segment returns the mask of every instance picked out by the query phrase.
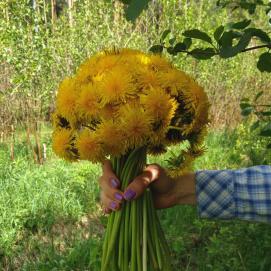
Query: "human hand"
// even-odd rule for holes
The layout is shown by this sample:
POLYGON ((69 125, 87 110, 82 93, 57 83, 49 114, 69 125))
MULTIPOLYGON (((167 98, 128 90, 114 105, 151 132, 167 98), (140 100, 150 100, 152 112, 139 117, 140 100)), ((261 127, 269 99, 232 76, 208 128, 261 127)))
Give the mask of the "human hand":
POLYGON ((147 165, 142 174, 136 177, 129 185, 124 192, 120 191, 120 182, 112 169, 111 163, 108 159, 103 166, 103 173, 99 180, 101 191, 101 201, 105 212, 109 213, 113 210, 120 210, 122 202, 133 200, 141 196, 147 188, 150 185, 154 201, 155 208, 167 208, 179 204, 196 204, 195 193, 195 179, 193 173, 189 173, 176 178, 171 178, 162 167, 157 164, 153 164, 147 165))

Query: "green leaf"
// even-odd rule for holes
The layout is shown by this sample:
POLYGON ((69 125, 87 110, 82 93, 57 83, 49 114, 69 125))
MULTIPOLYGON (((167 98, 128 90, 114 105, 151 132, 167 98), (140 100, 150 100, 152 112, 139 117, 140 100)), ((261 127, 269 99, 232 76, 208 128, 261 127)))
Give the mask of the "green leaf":
POLYGON ((172 37, 174 38, 169 39, 169 44, 172 45, 175 43, 176 39, 176 37, 172 37))
POLYGON ((190 38, 184 38, 183 43, 186 45, 186 49, 189 49, 192 44, 192 39, 190 38))
POLYGON ((217 42, 219 42, 219 38, 220 40, 222 33, 223 35, 224 30, 224 26, 222 25, 220 26, 216 29, 214 33, 214 37, 217 42))
POLYGON ((251 115, 251 113, 253 109, 253 107, 248 107, 244 108, 241 112, 241 114, 244 116, 248 116, 250 113, 251 115))
POLYGON ((271 116, 271 111, 264 111, 266 112, 261 112, 261 115, 264 116, 271 116))
POLYGON ((242 103, 244 102, 240 103, 240 107, 242 110, 249 107, 252 107, 250 103, 242 103))
POLYGON ((250 33, 249 32, 245 32, 241 37, 237 45, 233 46, 226 46, 221 48, 220 51, 220 56, 223 58, 228 58, 236 56, 237 54, 241 52, 248 46, 250 41, 252 37, 250 33))
POLYGON ((252 20, 245 19, 245 20, 235 23, 234 23, 230 26, 234 29, 243 29, 250 25, 251 21, 252 20))
POLYGON ((188 53, 193 56, 193 57, 197 59, 204 60, 209 59, 215 55, 216 55, 216 50, 215 52, 214 48, 197 48, 193 50, 188 53))
POLYGON ((249 28, 245 30, 245 33, 247 33, 252 36, 258 37, 261 41, 268 44, 271 43, 271 40, 268 34, 264 31, 260 29, 254 28, 249 28))
POLYGON ((161 39, 159 40, 164 41, 165 39, 171 31, 170 29, 166 29, 163 33, 162 32, 161 39))
POLYGON ((141 1, 135 0, 131 0, 129 5, 127 9, 125 11, 126 19, 130 21, 135 21, 136 19, 144 9, 146 9, 150 0, 139 0, 141 1))
POLYGON ((234 39, 239 38, 242 36, 239 32, 233 31, 232 30, 230 31, 224 32, 221 37, 219 41, 219 44, 223 47, 228 47, 226 46, 232 47, 233 41, 234 39))
POLYGON ((161 45, 153 45, 153 46, 149 48, 149 51, 154 53, 161 54, 163 52, 163 48, 165 48, 161 45))
POLYGON ((254 100, 255 102, 263 95, 264 91, 259 91, 261 92, 258 92, 255 96, 254 100))
MULTIPOLYGON (((271 7, 269 7, 265 10, 266 14, 267 16, 271 10, 271 7)), ((271 20, 270 18, 269 22, 271 20)))
POLYGON ((167 48, 167 52, 172 55, 176 55, 176 52, 174 51, 174 47, 171 46, 167 48))
POLYGON ((271 53, 267 52, 266 52, 262 54, 261 54, 258 61, 257 66, 258 69, 262 72, 271 72, 271 53))
POLYGON ((251 15, 255 13, 256 8, 256 4, 251 4, 251 5, 248 10, 249 14, 251 15))
POLYGON ((252 124, 250 128, 251 131, 253 131, 259 127, 260 125, 260 121, 258 120, 252 124))
POLYGON ((267 149, 271 149, 271 143, 266 146, 267 149))
POLYGON ((245 97, 241 99, 241 103, 244 103, 249 102, 249 98, 245 97))
POLYGON ((248 11, 250 13, 248 14, 252 14, 255 13, 256 5, 255 3, 249 3, 245 1, 241 1, 240 3, 240 7, 248 11))
POLYGON ((212 40, 208 34, 197 29, 191 29, 193 30, 188 30, 183 33, 184 36, 187 37, 191 38, 198 39, 208 42, 208 43, 212 44, 212 40))
POLYGON ((271 136, 271 122, 268 122, 270 123, 266 123, 268 124, 262 128, 260 132, 260 136, 264 136, 267 137, 271 136))
POLYGON ((174 50, 176 53, 181 52, 187 49, 186 44, 182 42, 177 43, 174 47, 174 50))

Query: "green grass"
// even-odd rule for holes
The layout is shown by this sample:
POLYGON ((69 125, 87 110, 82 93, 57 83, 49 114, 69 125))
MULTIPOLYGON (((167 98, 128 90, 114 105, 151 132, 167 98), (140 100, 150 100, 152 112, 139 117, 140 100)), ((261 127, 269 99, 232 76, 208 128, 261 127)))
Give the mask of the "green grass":
MULTIPOLYGON (((15 146, 15 160, 11 162, 9 158, 9 153, 8 145, 0 144, 0 270, 85 270, 98 271, 100 267, 101 248, 106 220, 102 214, 99 205, 99 192, 97 180, 101 172, 100 167, 87 162, 83 162, 70 164, 58 159, 49 151, 47 161, 42 165, 37 165, 29 160, 30 156, 23 140, 19 139, 15 146)), ((251 223, 240 221, 220 221, 199 219, 196 207, 179 206, 170 209, 158 211, 173 253, 175 270, 203 271, 208 270, 230 270, 269 271, 271 267, 271 225, 259 223, 251 223)), ((227 131, 223 132, 210 133, 206 139, 207 151, 195 164, 195 169, 211 169, 234 168, 246 166, 267 157, 263 150, 263 145, 260 139, 247 135, 245 127, 241 126, 234 132, 227 131)), ((157 162, 164 166, 167 154, 160 157, 151 157, 148 162, 157 162)), ((45 133, 43 141, 49 142, 49 133, 45 133)), ((177 152, 179 148, 172 148, 172 152, 177 152)))

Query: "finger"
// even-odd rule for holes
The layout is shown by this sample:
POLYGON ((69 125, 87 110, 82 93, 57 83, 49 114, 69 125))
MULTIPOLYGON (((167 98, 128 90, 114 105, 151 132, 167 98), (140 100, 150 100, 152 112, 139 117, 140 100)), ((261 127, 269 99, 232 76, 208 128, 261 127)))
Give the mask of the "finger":
POLYGON ((158 175, 158 171, 156 167, 154 167, 148 166, 143 172, 142 174, 138 176, 131 182, 127 188, 124 193, 124 198, 129 201, 130 200, 135 199, 142 195, 146 189, 149 185, 151 183, 156 179, 158 175))
POLYGON ((116 176, 113 172, 107 172, 107 174, 105 174, 99 178, 99 184, 102 190, 106 189, 115 188, 115 189, 120 187, 120 182, 116 176))
POLYGON ((104 207, 114 211, 120 209, 121 205, 119 202, 112 200, 103 193, 101 193, 101 201, 104 207))
POLYGON ((102 166, 103 171, 103 175, 100 177, 99 182, 101 188, 104 189, 104 187, 108 186, 108 185, 114 188, 116 188, 120 187, 120 182, 117 177, 113 171, 112 166, 110 160, 105 160, 105 161, 102 166))
POLYGON ((119 202, 123 201, 124 197, 123 196, 123 192, 116 188, 120 186, 120 182, 116 179, 114 178, 110 178, 109 181, 106 177, 102 177, 101 179, 100 177, 100 186, 102 191, 106 196, 112 200, 114 200, 119 202))
POLYGON ((111 161, 107 159, 108 160, 105 160, 102 166, 103 171, 113 171, 111 161))
POLYGON ((125 199, 129 201, 130 200, 135 199, 141 196, 149 185, 153 182, 159 178, 161 171, 161 167, 157 164, 151 164, 146 166, 142 174, 136 177, 129 185, 123 194, 125 199))

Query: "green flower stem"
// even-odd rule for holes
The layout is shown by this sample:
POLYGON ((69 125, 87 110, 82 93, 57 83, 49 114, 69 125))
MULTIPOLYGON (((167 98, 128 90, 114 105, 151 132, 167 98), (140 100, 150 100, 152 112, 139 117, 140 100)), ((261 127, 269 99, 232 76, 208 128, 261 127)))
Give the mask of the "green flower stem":
MULTIPOLYGON (((105 236, 103 248, 102 265, 101 271, 171 271, 169 250, 161 228, 159 220, 153 205, 152 195, 150 191, 146 191, 140 198, 131 202, 124 202, 120 211, 112 213, 108 220, 107 231, 105 236)), ((121 181, 121 190, 124 191, 131 181, 142 172, 146 163, 146 148, 138 148, 123 156, 111 158, 113 169, 121 181)))
POLYGON ((148 225, 147 216, 147 202, 144 198, 143 203, 143 271, 147 271, 147 223, 148 225))
POLYGON ((112 260, 111 256, 114 249, 115 249, 114 247, 117 239, 119 228, 120 223, 122 216, 122 212, 116 212, 115 214, 114 225, 113 225, 108 246, 108 249, 106 257, 105 262, 102 268, 102 271, 106 271, 109 270, 109 266, 110 260, 112 260))
POLYGON ((141 231, 142 223, 142 211, 141 213, 142 207, 142 199, 144 198, 140 197, 138 201, 137 216, 137 231, 138 235, 137 250, 137 254, 138 270, 136 271, 142 271, 143 266, 142 261, 141 248, 142 230, 141 231))
MULTIPOLYGON (((121 270, 122 269, 123 263, 122 259, 124 251, 124 234, 120 234, 119 242, 118 259, 118 266, 121 270)), ((121 233, 124 232, 124 221, 121 221, 120 230, 121 233)))
POLYGON ((126 204, 123 206, 125 214, 124 222, 125 226, 124 231, 124 270, 128 270, 129 264, 129 250, 128 250, 130 242, 129 241, 129 227, 130 209, 130 205, 126 204))
POLYGON ((131 271, 137 271, 137 254, 136 256, 137 250, 137 227, 136 218, 137 212, 136 208, 137 206, 137 202, 133 201, 131 205, 132 219, 132 247, 131 264, 131 271))
MULTIPOLYGON (((158 232, 157 227, 153 227, 153 240, 155 245, 155 249, 157 254, 158 265, 160 270, 162 269, 162 255, 161 248, 159 240, 159 236, 158 232)), ((150 221, 153 221, 153 223, 157 224, 155 225, 159 224, 159 220, 158 222, 156 215, 155 217, 155 209, 153 203, 153 201, 151 195, 151 191, 149 194, 149 205, 150 203, 148 210, 150 214, 150 221)))

